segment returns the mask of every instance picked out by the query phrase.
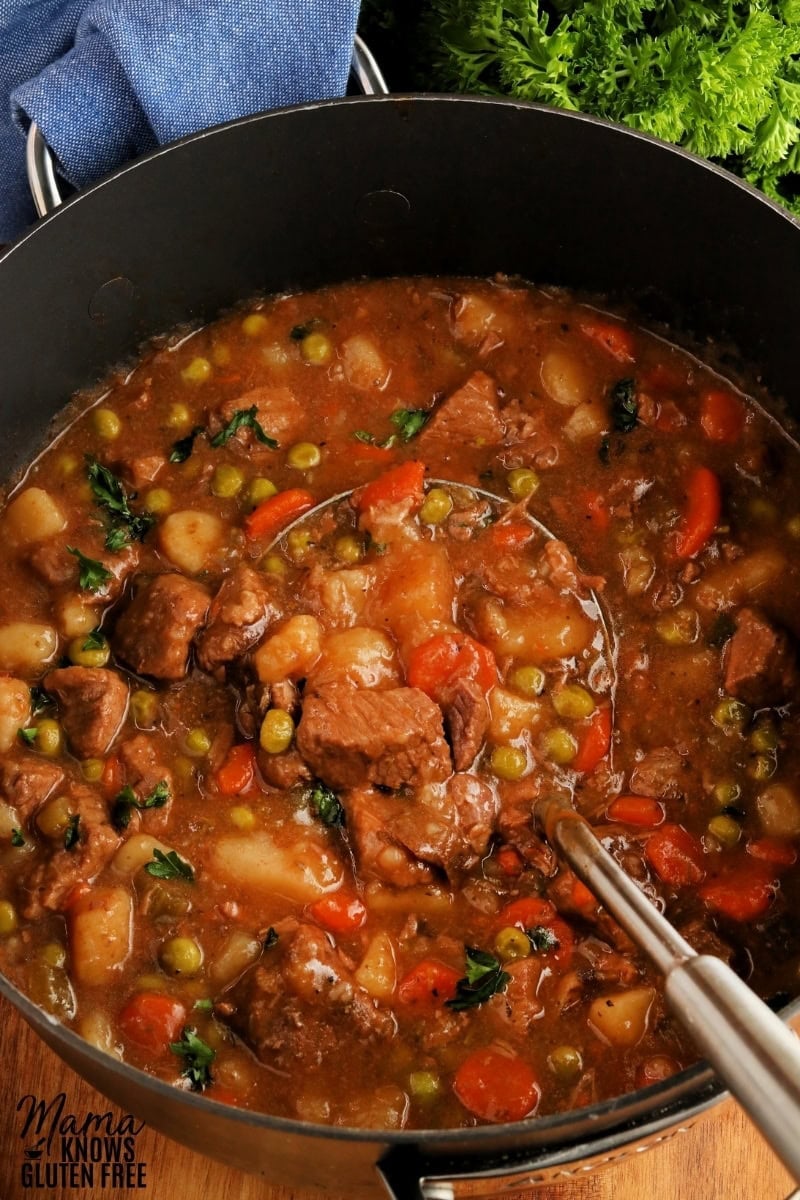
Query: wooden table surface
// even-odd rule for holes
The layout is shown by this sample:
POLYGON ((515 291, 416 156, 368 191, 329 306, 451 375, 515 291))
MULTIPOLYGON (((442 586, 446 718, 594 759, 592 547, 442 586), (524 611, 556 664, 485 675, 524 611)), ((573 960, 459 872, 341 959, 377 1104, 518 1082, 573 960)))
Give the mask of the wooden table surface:
MULTIPOLYGON (((0 1200, 295 1200, 319 1200, 320 1195, 271 1186, 192 1153, 147 1128, 136 1138, 136 1162, 145 1166, 140 1186, 34 1187, 22 1179, 24 1157, 16 1106, 28 1091, 44 1098, 66 1092, 65 1113, 106 1112, 111 1106, 56 1057, 25 1024, 9 1004, 0 1002, 0 1200)), ((578 1181, 507 1196, 504 1200, 671 1200, 783 1200, 792 1190, 792 1181, 733 1102, 717 1108, 690 1130, 633 1159, 578 1181)), ((328 1194, 332 1200, 350 1200, 345 1191, 328 1194)))

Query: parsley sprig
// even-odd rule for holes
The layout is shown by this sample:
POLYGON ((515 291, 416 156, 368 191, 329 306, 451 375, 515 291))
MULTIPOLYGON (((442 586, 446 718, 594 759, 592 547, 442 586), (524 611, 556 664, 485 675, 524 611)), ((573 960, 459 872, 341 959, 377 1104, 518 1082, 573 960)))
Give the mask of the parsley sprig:
POLYGON ((192 883, 195 879, 194 872, 190 864, 184 860, 173 850, 166 854, 158 848, 154 848, 153 853, 154 859, 146 864, 144 869, 151 877, 168 880, 175 879, 182 879, 192 883))
POLYGON ((719 161, 800 215, 800 24, 797 0, 734 0, 720 5, 701 0, 675 0, 661 4, 648 0, 555 0, 425 0, 401 23, 396 18, 398 0, 364 0, 361 25, 370 34, 395 15, 392 51, 412 59, 412 78, 428 90, 500 94, 593 114, 681 145, 698 154, 719 161), (395 47, 398 29, 404 42, 398 52, 395 47))
POLYGON ((544 926, 536 926, 525 931, 528 938, 534 951, 545 952, 551 951, 559 948, 560 944, 558 937, 551 928, 544 926))
POLYGON ((172 1053, 183 1059, 182 1075, 188 1080, 191 1091, 202 1091, 213 1082, 210 1068, 216 1056, 216 1051, 199 1037, 195 1028, 188 1026, 183 1028, 181 1041, 169 1044, 172 1053))
POLYGON ((636 398, 635 385, 632 379, 627 378, 619 381, 615 384, 611 392, 611 412, 613 428, 618 432, 627 433, 634 429, 638 421, 638 402, 636 398))
POLYGON ((397 409, 390 416, 391 422, 395 425, 397 432, 390 435, 380 442, 369 431, 362 429, 354 430, 352 436, 361 443, 377 445, 382 449, 389 449, 401 443, 406 443, 410 441, 421 432, 431 415, 430 411, 421 409, 397 409))
POLYGON ((78 843, 80 839, 80 814, 74 814, 69 817, 68 825, 65 830, 63 842, 65 850, 72 850, 78 843))
POLYGON ((195 426, 189 434, 182 438, 175 441, 168 457, 170 462, 178 464, 187 460, 190 456, 193 450, 196 438, 204 432, 204 426, 195 426))
POLYGON ((446 1001, 446 1005, 458 1012, 483 1004, 494 995, 504 991, 512 977, 503 970, 499 960, 487 952, 476 948, 465 947, 466 961, 466 975, 456 983, 456 994, 453 999, 446 1001))
POLYGON ((67 546, 68 553, 77 559, 79 570, 79 585, 81 589, 95 592, 101 589, 112 577, 112 572, 106 568, 102 562, 93 559, 83 554, 79 549, 67 546))
POLYGON ((106 467, 95 459, 87 457, 87 473, 90 487, 96 502, 106 512, 109 522, 105 543, 106 547, 116 553, 133 541, 143 539, 154 522, 154 517, 149 514, 135 514, 130 507, 130 501, 136 497, 134 492, 129 496, 120 480, 106 467))
POLYGON ((212 447, 217 448, 224 446, 241 428, 251 428, 257 440, 274 450, 279 449, 279 444, 276 440, 265 433, 257 418, 258 411, 257 406, 254 405, 248 409, 237 410, 226 426, 212 438, 210 443, 212 447))
POLYGON ((129 825, 133 810, 144 811, 163 807, 168 801, 170 797, 169 785, 162 779, 144 799, 139 799, 131 787, 127 784, 117 796, 111 810, 111 822, 118 831, 124 830, 129 825))
POLYGON ((345 812, 334 791, 320 781, 316 781, 311 787, 308 794, 308 801, 315 810, 322 823, 330 827, 345 825, 345 812))

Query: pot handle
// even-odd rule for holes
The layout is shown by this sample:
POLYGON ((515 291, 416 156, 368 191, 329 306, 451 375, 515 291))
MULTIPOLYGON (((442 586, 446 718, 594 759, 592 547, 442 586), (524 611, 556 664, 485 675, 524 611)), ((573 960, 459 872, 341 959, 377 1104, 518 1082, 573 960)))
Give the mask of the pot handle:
MULTIPOLYGON (((26 167, 29 186, 38 217, 43 217, 55 210, 63 201, 52 153, 36 122, 31 122, 27 138, 26 151, 26 167)), ((356 34, 351 61, 350 76, 365 96, 389 95, 389 89, 372 52, 360 36, 356 34)))

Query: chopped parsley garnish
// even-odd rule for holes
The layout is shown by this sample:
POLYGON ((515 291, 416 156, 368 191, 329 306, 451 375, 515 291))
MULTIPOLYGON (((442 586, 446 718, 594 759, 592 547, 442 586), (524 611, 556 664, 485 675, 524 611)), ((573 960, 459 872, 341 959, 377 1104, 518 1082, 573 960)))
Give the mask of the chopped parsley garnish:
POLYGON ((638 403, 635 392, 635 384, 633 379, 627 378, 619 381, 615 384, 611 392, 611 411, 613 427, 617 432, 628 433, 634 429, 638 420, 638 403))
POLYGON ((110 521, 105 542, 107 549, 117 552, 133 541, 143 539, 154 522, 154 517, 149 514, 135 514, 130 507, 130 500, 135 498, 135 492, 129 497, 121 481, 106 467, 90 456, 87 460, 87 473, 91 490, 97 504, 105 510, 110 521))
POLYGON ((290 330, 289 337, 295 341, 301 341, 311 333, 316 328, 321 324, 319 318, 311 318, 306 322, 296 325, 290 330))
POLYGON ((728 613, 720 613, 716 618, 710 630, 707 638, 707 642, 710 647, 717 648, 721 647, 726 643, 736 630, 736 623, 728 613))
POLYGON ((39 685, 35 685, 30 689, 31 709, 35 716, 53 703, 50 697, 39 685))
POLYGON ((18 736, 22 742, 31 747, 35 742, 38 732, 38 727, 18 728, 18 736))
POLYGON ((537 926, 525 931, 534 950, 542 952, 558 949, 560 945, 559 939, 551 928, 543 926, 537 926))
POLYGON ((21 847, 25 845, 25 840, 20 828, 13 828, 11 835, 11 845, 14 847, 21 847))
POLYGON ((153 849, 154 860, 146 864, 144 870, 153 877, 166 880, 173 879, 183 879, 190 882, 194 881, 194 872, 189 863, 179 857, 176 851, 171 851, 166 854, 158 848, 153 849))
POLYGON ((399 432, 390 435, 379 444, 376 439, 369 431, 362 429, 355 430, 352 436, 360 442, 377 445, 382 449, 389 449, 395 446, 400 442, 405 443, 410 441, 419 433, 432 415, 428 410, 397 409, 390 415, 390 419, 399 432))
POLYGON ((171 1052, 184 1060, 182 1074, 189 1082, 192 1091, 202 1091, 212 1083, 210 1067, 216 1055, 216 1051, 204 1042, 193 1027, 184 1027, 180 1042, 170 1044, 171 1052))
POLYGON ((105 650, 108 644, 106 639, 99 628, 91 631, 87 636, 82 646, 83 651, 100 650, 105 650))
POLYGON ((258 408, 254 405, 248 409, 237 410, 226 426, 212 438, 210 443, 212 447, 217 448, 224 446, 241 428, 250 428, 260 442, 274 450, 278 449, 279 444, 276 440, 265 433, 257 418, 258 408))
POLYGON ((431 414, 426 410, 420 410, 398 409, 392 413, 390 419, 397 428, 402 442, 408 442, 419 434, 429 419, 431 414))
POLYGON ((181 463, 187 460, 190 456, 193 450, 194 445, 196 438, 205 431, 203 426, 196 426, 189 434, 174 443, 168 457, 171 463, 181 463))
POLYGON ((610 440, 608 436, 603 436, 598 449, 598 457, 603 465, 608 465, 610 458, 610 440))
POLYGON ((345 821, 345 815, 344 810, 335 793, 322 782, 318 781, 311 786, 309 797, 309 801, 315 810, 322 823, 330 827, 343 825, 345 821))
MULTIPOLYGON (((170 798, 169 786, 165 781, 160 781, 147 797, 140 801, 130 786, 125 786, 115 799, 111 812, 111 822, 117 830, 122 831, 129 825, 133 809, 141 811, 163 807, 170 798)), ((170 877, 161 875, 157 877, 165 878, 170 877)))
POLYGON ((270 949, 279 941, 279 936, 274 927, 270 926, 264 937, 263 946, 264 950, 270 949))
POLYGON ((455 998, 446 1001, 446 1005, 457 1011, 479 1006, 496 994, 504 991, 511 978, 509 974, 503 970, 500 961, 487 952, 471 947, 465 947, 466 959, 466 975, 457 982, 455 998))
POLYGON ((70 815, 68 824, 64 834, 64 850, 71 850, 76 846, 80 838, 79 830, 80 818, 79 814, 70 815))
POLYGON ((213 1008, 213 1001, 209 998, 205 998, 196 1000, 193 1006, 194 1010, 206 1013, 210 1013, 213 1008))
POLYGON ((105 567, 103 563, 86 556, 79 549, 67 546, 67 551, 77 559, 79 570, 79 585, 81 589, 92 591, 99 591, 112 577, 112 572, 105 567))

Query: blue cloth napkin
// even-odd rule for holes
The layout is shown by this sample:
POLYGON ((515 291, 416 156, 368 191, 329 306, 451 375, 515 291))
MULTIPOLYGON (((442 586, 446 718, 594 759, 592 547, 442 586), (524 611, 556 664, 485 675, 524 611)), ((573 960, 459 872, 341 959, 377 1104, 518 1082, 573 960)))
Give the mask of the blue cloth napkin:
POLYGON ((24 168, 24 135, 31 120, 38 122, 65 178, 76 187, 83 187, 132 157, 165 142, 236 117, 284 105, 344 95, 360 0, 22 0, 0 0, 0 243, 14 239, 34 217, 24 168))

